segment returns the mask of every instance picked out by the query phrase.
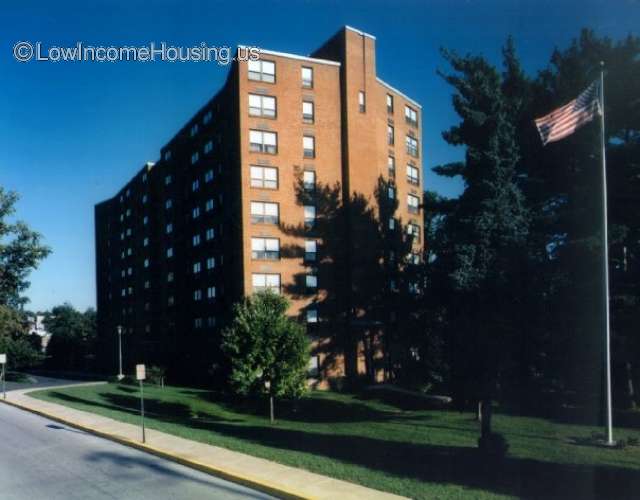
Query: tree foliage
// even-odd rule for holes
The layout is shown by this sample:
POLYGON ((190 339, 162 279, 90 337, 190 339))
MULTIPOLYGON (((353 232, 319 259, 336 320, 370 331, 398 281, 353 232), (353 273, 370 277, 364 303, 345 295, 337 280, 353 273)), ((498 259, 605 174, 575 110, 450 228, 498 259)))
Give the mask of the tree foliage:
POLYGON ((29 285, 27 278, 29 273, 37 267, 38 263, 50 253, 50 249, 42 244, 40 234, 30 229, 24 222, 12 220, 15 213, 15 204, 18 199, 17 193, 6 190, 0 186, 0 305, 9 305, 15 307, 24 303, 24 299, 19 296, 29 285))
POLYGON ((234 306, 234 317, 232 323, 222 334, 222 349, 228 357, 231 365, 230 382, 234 391, 241 395, 268 393, 277 397, 299 397, 306 391, 306 373, 309 360, 309 346, 305 331, 300 324, 286 315, 288 302, 285 298, 270 291, 255 293, 234 306), (270 389, 266 391, 265 386, 266 381, 270 382, 270 389))
POLYGON ((90 371, 94 370, 92 363, 95 357, 96 333, 96 314, 94 309, 88 309, 83 313, 74 309, 69 303, 54 307, 50 312, 45 314, 44 324, 46 329, 51 335, 47 350, 47 362, 50 368, 68 370, 83 370, 90 371))
POLYGON ((543 148, 532 121, 574 98, 599 76, 600 61, 605 61, 607 155, 609 190, 609 230, 614 378, 618 394, 626 393, 629 401, 637 400, 640 348, 637 330, 640 307, 640 158, 640 89, 636 84, 640 75, 640 39, 631 36, 616 43, 586 30, 566 49, 553 52, 549 67, 530 78, 521 69, 512 40, 508 40, 503 50, 502 73, 481 57, 443 53, 454 72, 443 75, 454 91, 453 104, 461 122, 442 134, 450 144, 466 147, 465 161, 433 168, 440 175, 463 178, 465 189, 458 199, 446 199, 433 195, 425 197, 427 228, 431 234, 426 261, 427 290, 423 309, 433 318, 428 331, 444 334, 451 371, 451 386, 459 401, 470 403, 490 388, 497 397, 531 407, 545 407, 547 394, 589 403, 594 419, 600 408, 604 314, 601 233, 602 210, 598 121, 585 126, 568 138, 543 148))

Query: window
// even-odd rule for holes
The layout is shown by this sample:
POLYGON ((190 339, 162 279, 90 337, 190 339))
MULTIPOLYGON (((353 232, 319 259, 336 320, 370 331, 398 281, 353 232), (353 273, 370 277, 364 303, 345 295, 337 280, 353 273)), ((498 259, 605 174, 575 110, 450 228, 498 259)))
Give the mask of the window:
POLYGON ((254 152, 270 154, 277 154, 277 134, 273 132, 269 132, 256 130, 250 130, 250 151, 254 152))
POLYGON ((394 145, 394 127, 390 125, 387 125, 387 139, 388 145, 394 145))
POLYGON ((127 274, 130 276, 132 275, 133 271, 133 270, 130 266, 127 270, 127 274))
POLYGON ((405 106, 405 117, 406 123, 407 123, 415 127, 419 126, 418 125, 417 118, 417 111, 409 106, 405 106))
POLYGON ((279 206, 277 203, 261 202, 253 202, 252 200, 250 209, 251 215, 251 222, 254 223, 279 224, 279 206))
POLYGON ((166 234, 171 234, 173 231, 173 227, 171 223, 170 223, 166 225, 166 234))
POLYGON ((167 282, 173 282, 174 280, 174 274, 173 272, 169 272, 167 275, 167 282))
POLYGON ((192 236, 192 245, 195 247, 200 245, 201 239, 199 234, 197 234, 192 236))
POLYGON ((194 192, 198 190, 199 190, 199 180, 194 180, 192 183, 192 191, 194 192))
POLYGON ((202 123, 204 125, 208 124, 211 120, 212 118, 212 112, 210 109, 203 117, 202 123))
POLYGON ((172 155, 171 150, 166 150, 164 153, 164 160, 166 161, 170 160, 172 155))
POLYGON ((318 314, 316 309, 308 309, 306 312, 306 319, 307 323, 317 323, 318 321, 318 314))
POLYGON ((169 296, 167 302, 169 306, 173 306, 175 302, 175 300, 173 296, 169 296))
POLYGON ((130 256, 132 255, 132 248, 127 248, 127 255, 130 256))
POLYGON ((131 228, 127 228, 126 233, 127 236, 131 236, 132 234, 132 230, 131 228))
POLYGON ((252 283, 254 292, 257 292, 269 289, 277 293, 280 293, 280 274, 255 274, 255 272, 252 276, 252 283))
POLYGON ((150 263, 149 259, 144 259, 143 267, 146 268, 148 268, 150 264, 150 263))
POLYGON ((148 197, 145 193, 142 197, 142 203, 145 204, 146 204, 148 200, 148 197))
POLYGON ((214 206, 214 200, 212 199, 210 199, 206 201, 205 206, 205 211, 208 211, 206 212, 213 210, 214 206))
POLYGON ((250 80, 263 81, 261 82, 274 83, 275 81, 275 63, 271 61, 263 60, 253 61, 249 60, 248 63, 248 77, 250 80))
POLYGON ((206 231, 205 235, 205 239, 208 241, 214 239, 215 235, 214 228, 208 228, 206 231))
POLYGON ((411 213, 415 214, 419 213, 419 197, 409 194, 407 197, 408 211, 411 213))
POLYGON ((301 69, 301 73, 302 87, 307 88, 313 88, 313 68, 307 67, 302 67, 301 69))
POLYGON ((257 166, 250 166, 250 179, 251 187, 270 189, 278 189, 278 168, 257 166))
POLYGON ((304 158, 315 158, 315 138, 312 136, 303 136, 303 154, 304 158))
POLYGON ((314 226, 315 225, 316 217, 316 207, 314 206, 304 206, 304 222, 305 226, 310 227, 314 226))
POLYGON ((277 260, 280 258, 279 249, 279 240, 275 238, 252 238, 252 259, 261 260, 277 260))
POLYGON ((147 225, 149 221, 149 220, 148 216, 144 216, 143 219, 143 225, 147 225))
POLYGON ((199 289, 195 290, 193 295, 194 301, 200 301, 202 298, 202 291, 199 289))
POLYGON ((206 154, 210 153, 213 149, 213 142, 214 141, 210 140, 206 143, 205 143, 203 151, 205 155, 206 154))
POLYGON ((419 253, 410 253, 407 257, 408 262, 411 264, 415 265, 419 265, 421 261, 421 258, 419 253))
POLYGON ((364 91, 359 91, 358 97, 359 111, 362 113, 366 112, 366 96, 364 91))
POLYGON ((165 202, 165 209, 170 209, 172 206, 172 199, 167 199, 165 202))
POLYGON ((420 241, 420 227, 419 225, 411 223, 407 225, 407 229, 406 231, 408 235, 412 235, 416 241, 420 241))
POLYGON ((395 188, 391 186, 389 186, 388 189, 388 198, 392 200, 395 199, 395 188))
POLYGON ((214 177, 214 171, 211 169, 206 172, 204 178, 205 183, 207 183, 213 181, 214 177))
POLYGON ((143 240, 143 246, 145 247, 149 245, 149 238, 147 237, 146 236, 143 240))
POLYGON ((215 327, 216 325, 216 318, 212 316, 208 316, 210 317, 207 317, 207 326, 210 327, 215 327))
POLYGON ((258 95, 254 94, 249 94, 249 115, 258 117, 275 118, 276 116, 276 98, 271 96, 258 95))
POLYGON ((394 230, 395 228, 396 223, 395 218, 391 217, 390 217, 388 222, 388 226, 389 230, 394 230))
POLYGON ((209 270, 215 268, 215 258, 213 257, 209 257, 206 261, 206 269, 209 270))
POLYGON ((412 137, 408 136, 406 136, 406 152, 410 155, 414 157, 418 157, 418 143, 416 139, 412 137))
POLYGON ((388 156, 388 172, 390 177, 394 177, 395 175, 395 157, 391 156, 388 156))
POLYGON ((305 170, 303 173, 303 185, 305 191, 315 191, 316 183, 316 176, 315 171, 305 170))
POLYGON ((200 273, 201 271, 201 263, 199 262, 195 262, 193 265, 193 273, 196 274, 200 273))
POLYGON ((197 151, 193 153, 191 157, 191 163, 192 165, 198 162, 199 158, 199 151, 198 153, 197 151))
POLYGON ((125 213, 126 215, 126 217, 130 217, 131 215, 131 209, 127 209, 125 213))
POLYGON ((197 123, 193 124, 190 130, 190 136, 193 137, 198 133, 199 127, 197 123))
POLYGON ((317 242, 314 240, 305 240, 305 249, 304 260, 310 262, 316 261, 317 257, 317 242))
POLYGON ((174 254, 173 248, 171 247, 166 250, 166 257, 168 258, 172 258, 174 254))
POLYGON ((131 192, 130 189, 127 189, 125 195, 126 193, 126 197, 130 197, 131 192))
POLYGON ((150 281, 146 280, 144 283, 144 287, 145 289, 149 289, 150 287, 150 281))
POLYGON ((419 172, 418 168, 408 164, 407 167, 407 179, 409 183, 417 185, 419 184, 419 172))
POLYGON ((192 209, 192 218, 195 219, 199 217, 200 215, 200 208, 198 207, 196 207, 192 209))
POLYGON ((310 101, 302 101, 302 118, 304 123, 310 124, 314 123, 314 103, 310 101))
POLYGON ((165 178, 165 185, 167 185, 171 184, 172 180, 172 176, 171 175, 167 175, 165 178))
POLYGON ((207 297, 208 299, 212 299, 216 297, 216 288, 215 286, 211 286, 207 288, 207 297))
POLYGON ((392 95, 388 94, 386 96, 386 102, 387 112, 391 114, 393 113, 394 109, 394 99, 392 95))
POLYGON ((307 274, 305 277, 305 284, 307 288, 313 289, 317 288, 317 275, 307 274))

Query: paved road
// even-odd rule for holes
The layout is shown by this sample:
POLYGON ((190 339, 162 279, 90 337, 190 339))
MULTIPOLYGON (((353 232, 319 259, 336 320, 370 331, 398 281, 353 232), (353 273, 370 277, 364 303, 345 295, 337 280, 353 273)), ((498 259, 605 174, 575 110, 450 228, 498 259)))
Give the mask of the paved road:
POLYGON ((260 498, 270 498, 263 494, 156 457, 94 436, 4 404, 0 404, 0 499, 5 500, 96 500, 109 499, 162 500, 166 499, 177 500, 260 498))
POLYGON ((30 374, 24 374, 26 380, 18 382, 7 380, 6 383, 6 390, 8 391, 20 389, 41 388, 51 387, 63 385, 87 382, 87 380, 75 380, 49 377, 40 375, 30 374))

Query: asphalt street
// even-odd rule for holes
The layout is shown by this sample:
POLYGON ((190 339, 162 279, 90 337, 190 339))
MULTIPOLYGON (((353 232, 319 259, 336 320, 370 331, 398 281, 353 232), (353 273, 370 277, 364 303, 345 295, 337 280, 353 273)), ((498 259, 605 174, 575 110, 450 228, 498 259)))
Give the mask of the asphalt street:
POLYGON ((30 413, 4 404, 0 404, 0 500, 88 500, 117 499, 154 500, 173 499, 178 500, 260 498, 271 498, 266 495, 139 451, 60 424, 30 413))

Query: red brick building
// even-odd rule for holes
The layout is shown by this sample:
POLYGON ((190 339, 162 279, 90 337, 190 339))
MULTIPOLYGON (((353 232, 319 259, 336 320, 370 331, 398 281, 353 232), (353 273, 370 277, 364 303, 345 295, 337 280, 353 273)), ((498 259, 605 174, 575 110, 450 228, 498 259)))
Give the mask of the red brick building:
POLYGON ((198 372, 206 371, 215 355, 219 329, 228 317, 232 303, 261 288, 271 288, 291 298, 291 313, 307 324, 315 345, 309 375, 319 380, 367 372, 378 379, 384 374, 368 366, 361 337, 350 330, 375 328, 375 356, 380 357, 384 322, 364 322, 357 327, 360 306, 353 301, 354 290, 367 288, 371 271, 360 265, 359 251, 375 242, 366 231, 413 233, 412 252, 418 257, 422 252, 421 106, 377 77, 375 37, 346 26, 309 57, 263 50, 258 61, 234 62, 225 85, 161 151, 160 160, 143 168, 114 198, 96 205, 97 290, 98 320, 105 368, 115 359, 115 329, 120 324, 128 335, 130 363, 142 360, 155 364, 187 366, 198 372), (398 205, 389 218, 379 207, 381 195, 398 205))

